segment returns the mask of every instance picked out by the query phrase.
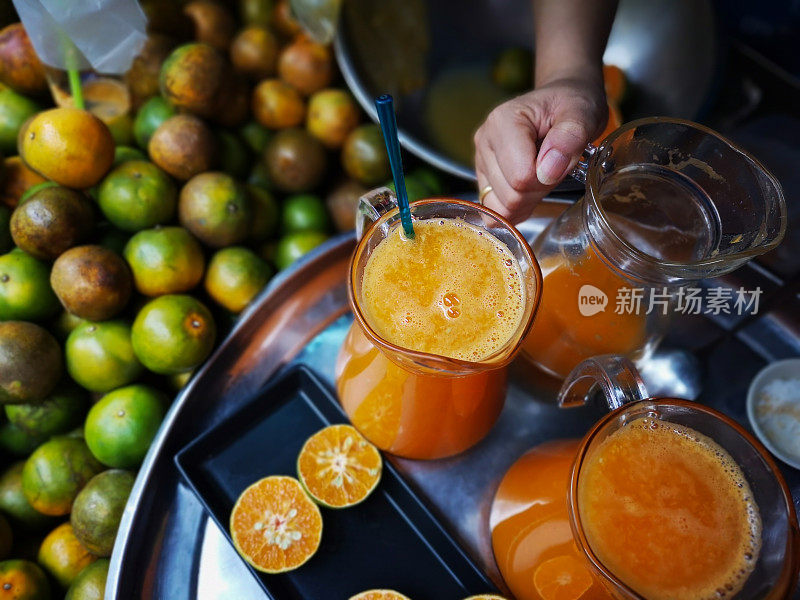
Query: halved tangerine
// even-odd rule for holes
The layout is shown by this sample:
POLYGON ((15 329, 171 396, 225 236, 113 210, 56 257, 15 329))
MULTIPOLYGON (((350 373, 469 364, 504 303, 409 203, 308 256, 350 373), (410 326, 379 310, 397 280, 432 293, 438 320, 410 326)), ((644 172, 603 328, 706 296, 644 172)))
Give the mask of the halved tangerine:
POLYGON ((267 573, 279 573, 295 569, 305 563, 315 554, 320 544, 322 531, 322 518, 318 507, 307 494, 298 480, 285 476, 271 476, 262 479, 248 487, 237 499, 230 518, 230 531, 235 546, 240 555, 257 570, 267 573))
POLYGON ((463 600, 508 600, 501 596, 489 594, 485 594, 483 595, 477 595, 466 598, 463 600))
POLYGON ((410 600, 408 597, 393 590, 379 589, 375 589, 362 592, 350 598, 349 600, 410 600))
POLYGON ((376 487, 381 477, 382 461, 379 451, 353 427, 349 425, 332 425, 321 430, 308 439, 301 450, 297 462, 299 479, 312 498, 325 506, 333 508, 345 508, 362 502, 376 487))
POLYGON ((562 555, 550 559, 540 564, 535 571, 533 578, 534 586, 544 600, 577 600, 593 585, 593 578, 587 567, 577 557, 569 555, 562 555))

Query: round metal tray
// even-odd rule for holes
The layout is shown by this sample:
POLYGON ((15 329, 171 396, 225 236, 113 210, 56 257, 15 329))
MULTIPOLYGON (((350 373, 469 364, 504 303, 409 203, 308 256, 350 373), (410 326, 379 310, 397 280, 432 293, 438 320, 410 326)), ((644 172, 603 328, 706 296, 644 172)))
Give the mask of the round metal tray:
MULTIPOLYGON (((297 265, 279 275, 239 319, 236 327, 173 403, 139 473, 120 526, 111 560, 106 598, 231 599, 264 598, 261 591, 191 492, 182 484, 172 459, 178 450, 213 424, 222 420, 283 367, 298 359, 309 365, 332 384, 335 358, 350 321, 346 285, 346 271, 355 242, 354 234, 339 235, 305 257, 297 265)), ((488 438, 473 450, 452 459, 431 462, 395 461, 446 525, 491 575, 497 577, 484 523, 495 482, 519 454, 540 439, 581 435, 599 415, 590 410, 565 413, 553 405, 554 388, 540 390, 540 402, 531 402, 532 392, 519 382, 511 385, 503 414, 488 438)), ((519 227, 532 240, 566 205, 564 201, 541 202, 533 217, 519 227)))
MULTIPOLYGON (((303 362, 332 384, 335 359, 351 318, 347 303, 346 272, 355 241, 353 234, 342 234, 314 251, 292 268, 280 274, 240 318, 236 327, 173 403, 139 473, 120 526, 111 561, 105 599, 232 600, 263 599, 265 595, 192 493, 182 484, 173 460, 176 452, 210 426, 221 421, 282 368, 295 361, 303 362)), ((530 378, 530 370, 514 365, 505 407, 496 426, 485 440, 461 456, 439 461, 392 460, 430 506, 433 513, 502 588, 492 556, 488 527, 488 514, 494 490, 505 470, 528 448, 549 439, 582 436, 603 412, 598 407, 563 411, 554 406, 555 382, 530 378)), ((720 338, 718 356, 705 357, 705 366, 718 375, 705 383, 710 390, 706 403, 744 421, 744 401, 741 378, 720 377, 719 369, 744 360, 755 369, 759 364, 735 340, 720 338)), ((563 202, 546 201, 538 206, 533 217, 519 228, 530 241, 566 206, 563 202)), ((800 497, 800 471, 784 471, 796 499, 800 497)), ((691 335, 697 335, 698 324, 695 320, 687 325, 691 335)))

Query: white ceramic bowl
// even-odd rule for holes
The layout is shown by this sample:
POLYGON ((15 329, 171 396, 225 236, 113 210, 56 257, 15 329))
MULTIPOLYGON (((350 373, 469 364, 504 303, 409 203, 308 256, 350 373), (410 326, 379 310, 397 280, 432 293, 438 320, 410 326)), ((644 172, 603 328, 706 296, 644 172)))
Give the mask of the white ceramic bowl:
POLYGON ((751 383, 749 388, 746 402, 748 418, 757 437, 772 454, 787 464, 800 470, 800 456, 788 453, 778 442, 772 440, 765 434, 764 430, 756 417, 756 408, 761 396, 762 390, 771 382, 777 379, 793 379, 800 380, 800 358, 792 358, 771 363, 762 369, 755 377, 751 383))

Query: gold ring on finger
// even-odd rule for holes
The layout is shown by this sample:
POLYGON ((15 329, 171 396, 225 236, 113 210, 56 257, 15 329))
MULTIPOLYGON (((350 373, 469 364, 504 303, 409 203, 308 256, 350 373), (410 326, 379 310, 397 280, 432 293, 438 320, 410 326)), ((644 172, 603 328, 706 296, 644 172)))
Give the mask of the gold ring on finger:
POLYGON ((482 206, 484 203, 485 198, 491 191, 492 193, 493 189, 492 185, 486 185, 480 190, 478 198, 479 198, 479 202, 482 206))

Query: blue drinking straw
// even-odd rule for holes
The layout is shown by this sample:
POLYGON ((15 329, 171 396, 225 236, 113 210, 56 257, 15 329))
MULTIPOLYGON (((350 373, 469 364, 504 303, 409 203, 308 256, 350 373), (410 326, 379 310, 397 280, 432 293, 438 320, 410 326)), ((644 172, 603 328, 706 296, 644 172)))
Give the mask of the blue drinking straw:
POLYGON ((404 232, 407 238, 413 239, 415 235, 413 228, 411 215, 403 171, 400 145, 398 135, 392 95, 384 94, 375 99, 375 103, 384 140, 388 155, 399 206, 399 211, 404 232))

